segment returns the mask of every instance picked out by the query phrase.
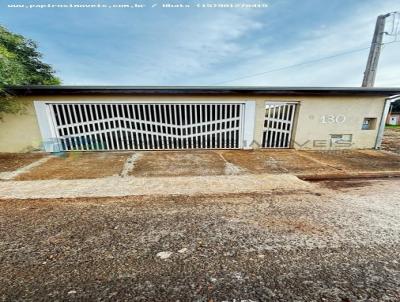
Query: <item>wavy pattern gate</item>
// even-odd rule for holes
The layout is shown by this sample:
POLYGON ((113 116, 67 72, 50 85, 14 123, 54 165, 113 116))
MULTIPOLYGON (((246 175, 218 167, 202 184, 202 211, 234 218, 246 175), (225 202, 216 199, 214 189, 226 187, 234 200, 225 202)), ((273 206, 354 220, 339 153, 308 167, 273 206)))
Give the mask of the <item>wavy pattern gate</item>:
POLYGON ((98 103, 54 103, 48 105, 52 118, 56 135, 62 151, 84 151, 145 150, 168 149, 233 149, 242 147, 242 126, 243 104, 147 104, 125 103, 108 104, 98 103))

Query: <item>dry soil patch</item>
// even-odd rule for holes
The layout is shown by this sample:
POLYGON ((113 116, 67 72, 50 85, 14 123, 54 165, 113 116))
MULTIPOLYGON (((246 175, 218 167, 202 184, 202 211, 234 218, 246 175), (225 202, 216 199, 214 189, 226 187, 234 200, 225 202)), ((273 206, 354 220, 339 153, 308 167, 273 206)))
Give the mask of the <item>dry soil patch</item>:
POLYGON ((30 164, 48 155, 44 153, 0 153, 0 173, 3 172, 10 172, 30 164))
POLYGON ((382 144, 382 149, 385 150, 400 154, 400 127, 398 128, 385 128, 382 144))
POLYGON ((270 173, 274 174, 289 173, 299 174, 304 172, 311 173, 324 173, 333 172, 337 170, 315 161, 311 159, 301 156, 299 152, 294 150, 233 150, 231 151, 220 151, 224 158, 228 161, 251 173, 270 173))
POLYGON ((391 171, 400 171, 400 156, 395 154, 373 150, 337 150, 335 151, 298 151, 309 157, 322 162, 341 171, 348 172, 368 172, 391 171))
POLYGON ((219 155, 219 154, 213 151, 158 151, 152 152, 143 152, 141 157, 136 161, 133 169, 129 175, 134 176, 148 177, 161 176, 203 176, 224 175, 225 171, 225 162, 219 155))
POLYGON ((71 179, 88 179, 99 178, 117 175, 122 171, 125 161, 131 154, 129 153, 102 153, 98 152, 94 153, 85 153, 68 153, 64 156, 55 157, 50 159, 45 163, 17 177, 16 180, 41 180, 62 179, 66 180, 71 179))

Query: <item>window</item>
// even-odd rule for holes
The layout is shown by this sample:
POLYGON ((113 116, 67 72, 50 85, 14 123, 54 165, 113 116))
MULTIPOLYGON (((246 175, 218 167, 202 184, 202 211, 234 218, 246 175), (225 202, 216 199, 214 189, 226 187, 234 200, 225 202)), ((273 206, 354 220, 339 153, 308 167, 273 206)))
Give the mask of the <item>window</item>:
POLYGON ((362 126, 362 130, 375 130, 376 126, 377 118, 364 118, 362 126))

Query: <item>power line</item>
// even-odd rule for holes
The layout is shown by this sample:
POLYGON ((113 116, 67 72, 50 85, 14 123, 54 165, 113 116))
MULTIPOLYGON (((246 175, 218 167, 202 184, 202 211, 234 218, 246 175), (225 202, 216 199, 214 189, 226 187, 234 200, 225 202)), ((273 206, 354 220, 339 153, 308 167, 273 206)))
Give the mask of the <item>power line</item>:
POLYGON ((317 62, 324 60, 341 56, 352 53, 359 52, 370 48, 368 47, 370 46, 350 51, 345 52, 330 56, 316 59, 303 62, 278 68, 273 69, 266 71, 245 76, 236 78, 231 80, 224 81, 217 83, 213 84, 216 85, 231 82, 243 79, 255 77, 282 70, 300 66, 309 64, 317 62))
MULTIPOLYGON (((360 52, 366 50, 370 48, 369 46, 366 47, 352 50, 337 54, 312 60, 306 61, 299 63, 282 67, 273 69, 266 71, 258 73, 248 75, 241 77, 235 78, 230 80, 218 82, 211 85, 219 85, 240 80, 259 76, 264 75, 270 73, 279 71, 296 67, 301 66, 318 62, 325 60, 334 58, 342 56, 353 53, 360 52)), ((400 41, 391 41, 393 42, 383 43, 383 45, 388 44, 399 43, 400 41)))

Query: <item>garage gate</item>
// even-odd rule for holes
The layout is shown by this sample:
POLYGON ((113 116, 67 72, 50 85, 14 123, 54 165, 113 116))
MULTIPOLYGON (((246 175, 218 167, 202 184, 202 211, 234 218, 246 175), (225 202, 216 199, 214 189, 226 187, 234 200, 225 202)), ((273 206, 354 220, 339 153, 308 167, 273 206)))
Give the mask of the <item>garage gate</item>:
POLYGON ((242 147, 243 110, 244 104, 148 104, 126 103, 109 104, 103 103, 49 103, 47 111, 51 117, 53 131, 61 151, 83 151, 146 150, 173 149, 234 149, 242 147))

